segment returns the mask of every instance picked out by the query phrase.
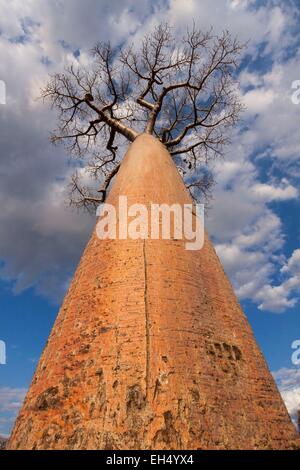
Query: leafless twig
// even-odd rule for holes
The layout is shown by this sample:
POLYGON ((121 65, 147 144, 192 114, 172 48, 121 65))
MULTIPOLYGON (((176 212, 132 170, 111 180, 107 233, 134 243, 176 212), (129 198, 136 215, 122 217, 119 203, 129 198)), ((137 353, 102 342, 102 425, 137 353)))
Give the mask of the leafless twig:
MULTIPOLYGON (((54 74, 42 92, 42 97, 49 100, 58 113, 58 125, 52 136, 53 143, 64 141, 69 151, 77 155, 92 175, 96 178, 101 178, 102 184, 95 199, 85 188, 83 192, 79 185, 79 175, 75 176, 72 182, 72 194, 77 194, 78 198, 73 198, 73 204, 85 206, 95 206, 99 199, 104 199, 111 180, 117 172, 120 162, 118 151, 120 137, 132 141, 142 132, 153 134, 168 148, 182 174, 199 174, 199 168, 209 164, 210 160, 223 155, 225 145, 229 142, 228 129, 237 122, 242 107, 236 90, 235 75, 238 57, 243 47, 226 31, 218 38, 211 31, 204 33, 193 28, 179 41, 173 37, 172 29, 166 24, 160 24, 151 35, 145 36, 139 51, 132 46, 114 50, 110 44, 98 43, 93 50, 93 65, 89 68, 70 66, 63 74, 54 74), (84 164, 86 154, 93 156, 84 164), (99 147, 106 148, 105 152, 99 153, 99 147)), ((208 194, 213 181, 206 177, 187 187, 193 195, 202 188, 202 194, 208 194)))

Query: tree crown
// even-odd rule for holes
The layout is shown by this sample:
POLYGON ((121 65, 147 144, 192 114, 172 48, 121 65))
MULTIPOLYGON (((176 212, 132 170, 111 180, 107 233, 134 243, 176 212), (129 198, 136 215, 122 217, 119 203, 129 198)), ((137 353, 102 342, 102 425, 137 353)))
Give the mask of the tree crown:
POLYGON ((94 190, 81 184, 78 172, 73 176, 71 186, 71 202, 78 207, 94 207, 104 200, 110 182, 118 170, 121 158, 118 152, 120 139, 132 141, 142 132, 153 134, 167 147, 194 198, 208 195, 213 181, 207 165, 214 157, 223 155, 225 145, 229 142, 228 129, 236 123, 242 108, 238 95, 234 77, 238 57, 243 47, 226 31, 220 36, 214 36, 211 31, 204 33, 193 28, 179 41, 174 38, 171 27, 166 24, 159 24, 151 34, 145 36, 139 49, 132 46, 113 49, 109 43, 99 43, 92 49, 92 63, 88 68, 71 65, 63 73, 52 75, 41 96, 49 100, 58 113, 58 125, 51 138, 53 142, 64 141, 68 149, 82 159, 84 167, 97 181, 101 180, 101 187, 94 190))

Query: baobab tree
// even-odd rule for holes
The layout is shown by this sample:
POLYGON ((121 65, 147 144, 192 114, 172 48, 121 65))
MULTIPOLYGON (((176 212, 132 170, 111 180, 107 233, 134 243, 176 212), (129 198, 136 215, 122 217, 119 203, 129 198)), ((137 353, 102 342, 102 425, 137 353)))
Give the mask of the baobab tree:
POLYGON ((225 31, 221 36, 214 36, 212 31, 204 33, 193 28, 179 41, 173 36, 170 26, 161 23, 152 34, 145 36, 139 49, 132 45, 121 49, 113 49, 109 43, 98 43, 92 51, 92 59, 89 67, 68 67, 64 73, 53 75, 47 85, 42 91, 42 97, 49 100, 58 113, 58 125, 51 138, 54 143, 63 141, 69 151, 81 159, 81 171, 74 174, 71 184, 71 203, 78 207, 94 208, 104 200, 111 181, 118 171, 122 157, 119 150, 123 140, 133 141, 141 133, 152 134, 167 147, 194 199, 209 196, 213 180, 208 163, 216 157, 222 156, 230 135, 228 131, 237 121, 242 107, 237 92, 234 76, 242 46, 225 31), (92 176, 93 183, 89 186, 81 183, 82 168, 92 176))
MULTIPOLYGON (((7 445, 7 449, 186 449, 290 449, 299 447, 299 439, 271 375, 214 249, 206 234, 202 249, 189 250, 181 238, 132 237, 98 237, 97 230, 93 230, 58 315, 7 445)), ((94 50, 94 61, 89 70, 69 68, 67 72, 53 77, 43 93, 59 111, 59 126, 53 137, 54 141, 64 141, 99 182, 95 190, 81 187, 78 177, 73 177, 73 202, 78 206, 93 207, 103 200, 112 178, 116 176, 106 202, 116 207, 122 195, 131 203, 162 204, 169 206, 190 204, 191 199, 172 159, 176 162, 194 196, 208 191, 211 181, 204 171, 212 158, 221 155, 228 138, 227 128, 236 122, 241 106, 235 91, 234 72, 241 46, 226 33, 219 38, 193 30, 179 43, 174 43, 169 26, 161 25, 142 44, 140 52, 131 47, 116 52, 108 45, 98 44, 94 50), (122 165, 119 148, 122 139, 132 142, 122 165)))

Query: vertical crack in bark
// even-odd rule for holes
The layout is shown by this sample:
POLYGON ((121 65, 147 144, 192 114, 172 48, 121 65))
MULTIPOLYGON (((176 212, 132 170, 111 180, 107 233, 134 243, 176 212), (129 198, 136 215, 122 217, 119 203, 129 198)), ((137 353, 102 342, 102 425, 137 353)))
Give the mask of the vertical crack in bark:
POLYGON ((145 319, 145 330, 146 352, 146 367, 145 376, 146 396, 146 400, 148 397, 148 392, 150 377, 150 323, 148 307, 148 290, 147 281, 148 283, 147 276, 147 268, 146 247, 145 238, 143 241, 143 252, 144 274, 144 297, 145 319))

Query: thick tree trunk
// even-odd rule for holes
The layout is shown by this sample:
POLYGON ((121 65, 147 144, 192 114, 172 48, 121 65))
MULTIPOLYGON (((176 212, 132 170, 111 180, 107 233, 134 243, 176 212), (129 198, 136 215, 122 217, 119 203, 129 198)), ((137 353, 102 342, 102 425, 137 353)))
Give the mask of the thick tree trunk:
MULTIPOLYGON (((240 449, 288 448, 296 446, 297 436, 274 382, 212 245, 206 237, 204 248, 198 251, 187 251, 182 240, 99 240, 94 233, 83 255, 41 358, 23 407, 16 422, 9 444, 10 449, 240 449)), ((107 202, 117 205, 119 195, 128 196, 128 203, 191 203, 190 198, 166 148, 152 136, 143 134, 134 141, 126 155, 107 202)))

